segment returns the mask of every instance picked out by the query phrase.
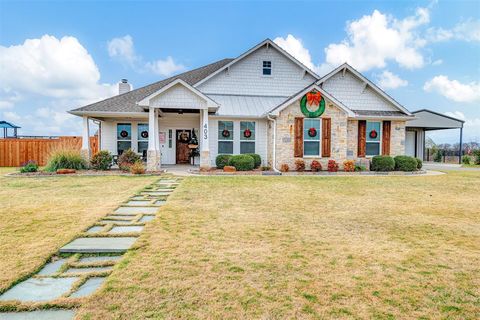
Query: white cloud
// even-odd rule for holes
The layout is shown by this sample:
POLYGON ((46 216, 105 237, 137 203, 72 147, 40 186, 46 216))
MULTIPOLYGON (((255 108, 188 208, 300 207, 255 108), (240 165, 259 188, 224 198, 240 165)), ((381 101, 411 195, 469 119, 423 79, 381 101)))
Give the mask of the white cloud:
POLYGON ((358 20, 348 22, 347 27, 347 38, 339 43, 330 44, 325 50, 326 58, 326 63, 335 66, 347 62, 360 71, 365 71, 374 68, 384 68, 389 60, 396 61, 400 66, 411 69, 423 67, 424 63, 424 59, 422 54, 419 49, 423 47, 426 43, 422 38, 417 35, 417 29, 421 26, 429 23, 429 10, 426 8, 417 8, 415 15, 400 20, 376 10, 370 15, 366 15, 358 20))
POLYGON ((454 111, 452 112, 445 112, 444 114, 451 117, 461 120, 465 120, 465 116, 463 112, 458 111, 454 111))
POLYGON ((8 121, 16 122, 20 120, 21 118, 17 113, 10 111, 5 111, 7 112, 3 112, 3 114, 4 118, 8 121))
POLYGON ((426 37, 428 41, 433 42, 440 42, 447 41, 452 39, 465 41, 470 42, 480 42, 480 20, 474 20, 470 19, 456 24, 452 29, 436 28, 430 28, 427 30, 426 37))
POLYGON ((181 64, 177 64, 171 56, 169 56, 165 59, 160 59, 153 61, 145 62, 142 57, 135 52, 135 49, 133 39, 130 35, 123 36, 125 37, 114 38, 107 42, 108 52, 110 57, 115 58, 130 65, 132 68, 138 72, 143 72, 147 71, 155 73, 162 76, 169 76, 175 73, 185 70, 185 66, 181 64))
POLYGON ((459 111, 455 111, 451 112, 445 112, 444 114, 451 117, 465 121, 464 126, 464 141, 468 142, 469 141, 475 141, 480 142, 480 118, 469 118, 465 116, 463 112, 459 111))
POLYGON ((443 64, 443 60, 442 59, 438 59, 432 62, 433 67, 434 66, 437 66, 443 64))
POLYGON ((436 92, 453 101, 460 102, 473 102, 480 101, 480 83, 473 82, 466 84, 461 83, 456 80, 451 80, 446 76, 440 75, 433 78, 425 83, 423 89, 428 92, 436 92))
POLYGON ((405 86, 407 86, 409 82, 403 79, 389 71, 385 70, 379 75, 378 80, 378 85, 383 89, 393 89, 405 86))

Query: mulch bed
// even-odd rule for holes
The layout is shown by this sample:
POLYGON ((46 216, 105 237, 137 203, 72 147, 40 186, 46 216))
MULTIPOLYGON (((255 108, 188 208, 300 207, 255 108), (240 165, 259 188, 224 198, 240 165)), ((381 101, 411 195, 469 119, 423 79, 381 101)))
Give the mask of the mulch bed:
MULTIPOLYGON (((134 176, 134 174, 116 169, 113 169, 104 171, 90 170, 80 170, 70 174, 58 174, 55 172, 49 172, 41 171, 37 172, 25 173, 15 172, 6 174, 6 176, 25 177, 37 177, 60 176, 134 176)), ((165 171, 160 171, 158 172, 149 172, 143 175, 161 175, 165 171)))
POLYGON ((226 176, 235 175, 282 175, 297 176, 301 175, 318 176, 363 176, 361 175, 389 176, 419 175, 426 174, 426 170, 422 170, 411 172, 396 171, 384 172, 369 171, 355 172, 347 172, 343 171, 333 172, 324 171, 314 172, 310 171, 296 172, 298 171, 283 172, 279 173, 274 171, 261 171, 260 169, 249 171, 225 172, 221 169, 212 168, 212 169, 206 171, 200 170, 191 170, 190 172, 195 174, 206 175, 228 175, 226 176))

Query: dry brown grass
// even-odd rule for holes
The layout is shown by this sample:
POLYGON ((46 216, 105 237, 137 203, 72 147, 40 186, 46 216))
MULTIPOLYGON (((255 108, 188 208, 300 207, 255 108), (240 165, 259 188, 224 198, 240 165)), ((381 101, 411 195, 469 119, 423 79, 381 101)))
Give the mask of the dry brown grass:
POLYGON ((480 220, 478 189, 480 182, 480 172, 453 172, 445 176, 420 177, 194 177, 186 179, 170 198, 155 221, 146 227, 136 250, 130 252, 117 267, 101 291, 93 296, 80 308, 78 319, 283 319, 287 318, 316 319, 473 319, 479 316, 480 220))
POLYGON ((108 213, 129 196, 158 178, 150 176, 128 177, 105 176, 101 177, 81 177, 75 176, 26 178, 22 177, 5 177, 4 174, 15 169, 7 168, 0 168, 0 271, 0 293, 13 283, 32 273, 43 265, 49 257, 65 244, 104 215, 108 213))

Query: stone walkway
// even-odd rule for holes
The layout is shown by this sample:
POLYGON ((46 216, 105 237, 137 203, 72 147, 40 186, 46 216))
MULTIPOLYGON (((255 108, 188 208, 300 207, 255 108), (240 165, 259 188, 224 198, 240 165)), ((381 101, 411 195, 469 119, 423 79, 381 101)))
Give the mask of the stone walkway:
POLYGON ((20 312, 0 313, 0 320, 33 319, 52 319, 56 320, 73 319, 75 311, 62 309, 62 305, 79 302, 78 298, 83 298, 92 294, 101 286, 112 271, 115 264, 121 260, 123 255, 135 242, 146 223, 154 219, 160 207, 165 203, 168 196, 172 193, 179 183, 179 179, 172 177, 164 177, 130 198, 113 212, 107 215, 86 230, 83 235, 62 247, 39 272, 27 279, 15 285, 0 295, 0 302, 11 304, 14 310, 19 304, 27 309, 33 304, 41 309, 42 303, 51 306, 59 305, 59 309, 41 310, 26 312, 20 312))

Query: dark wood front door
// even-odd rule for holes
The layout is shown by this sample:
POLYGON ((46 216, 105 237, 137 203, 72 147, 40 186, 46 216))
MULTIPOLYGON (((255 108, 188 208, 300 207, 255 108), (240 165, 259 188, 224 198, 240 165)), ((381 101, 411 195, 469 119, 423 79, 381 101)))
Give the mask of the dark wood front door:
POLYGON ((190 141, 191 135, 191 130, 176 130, 176 163, 179 164, 188 164, 189 162, 190 149, 188 147, 188 142, 190 141))

